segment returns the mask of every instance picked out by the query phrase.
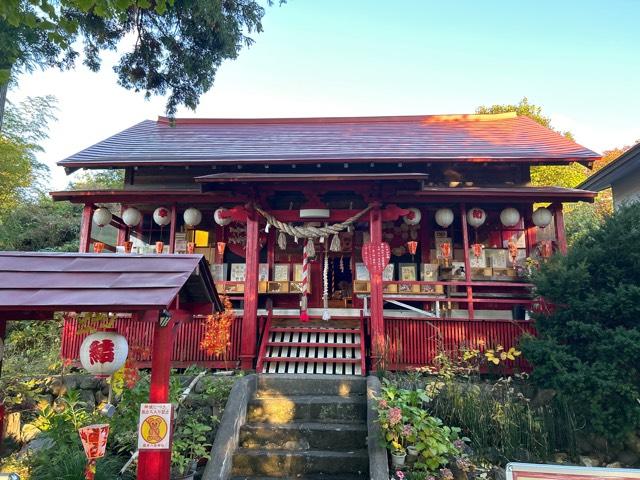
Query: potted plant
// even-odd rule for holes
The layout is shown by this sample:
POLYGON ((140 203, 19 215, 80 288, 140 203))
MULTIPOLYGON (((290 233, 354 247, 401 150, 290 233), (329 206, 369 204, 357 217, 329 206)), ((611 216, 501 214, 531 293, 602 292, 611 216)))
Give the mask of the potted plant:
POLYGON ((400 446, 400 447, 393 450, 391 452, 392 465, 395 467, 400 467, 404 466, 407 453, 406 452, 404 448, 405 447, 400 446))
POLYGON ((192 417, 188 419, 182 427, 178 427, 173 442, 171 470, 171 480, 193 480, 194 476, 199 460, 203 458, 209 459, 209 449, 210 445, 207 441, 207 435, 211 428, 210 426, 203 423, 197 418, 192 417))

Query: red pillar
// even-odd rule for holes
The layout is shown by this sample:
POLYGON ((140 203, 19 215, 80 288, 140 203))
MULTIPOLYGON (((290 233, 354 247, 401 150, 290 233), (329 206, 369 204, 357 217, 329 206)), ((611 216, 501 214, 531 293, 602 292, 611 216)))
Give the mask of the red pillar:
POLYGON ((554 205, 554 224, 559 251, 563 254, 567 254, 567 245, 563 213, 563 205, 560 203, 554 205))
POLYGON ((177 227, 176 223, 177 219, 177 208, 175 204, 171 208, 171 217, 170 230, 169 249, 169 253, 175 253, 175 236, 177 227))
MULTIPOLYGON (((370 271, 371 291, 370 303, 371 321, 370 327, 371 331, 372 353, 372 370, 375 370, 381 355, 384 343, 384 327, 383 304, 383 293, 382 272, 375 273, 370 271)), ((370 212, 370 240, 373 244, 382 242, 382 215, 379 207, 374 207, 370 212)))
POLYGON ((256 212, 250 209, 247 218, 246 265, 246 274, 244 288, 244 299, 241 350, 240 357, 242 369, 248 370, 253 368, 253 362, 256 356, 257 328, 258 286, 259 252, 259 224, 256 212))
POLYGON ((79 253, 88 253, 90 248, 91 238, 92 219, 93 209, 93 205, 85 204, 83 210, 82 215, 80 236, 79 249, 79 253))
MULTIPOLYGON (((145 312, 145 319, 155 318, 155 324, 152 349, 151 381, 149 399, 149 403, 169 403, 170 366, 173 347, 173 329, 175 318, 171 319, 165 327, 161 327, 158 322, 159 312, 155 311, 145 312)), ((171 456, 171 451, 139 451, 137 480, 169 480, 170 476, 171 456)))
MULTIPOLYGON (((0 447, 2 444, 2 439, 4 431, 5 409, 4 405, 0 404, 0 447)), ((6 320, 0 318, 0 338, 3 343, 5 339, 6 327, 6 320)), ((0 374, 2 369, 2 358, 0 358, 0 374)))
POLYGON ((474 311, 472 288, 470 284, 472 280, 470 262, 469 241, 466 206, 462 203, 460 207, 463 239, 463 245, 465 269, 465 280, 467 284, 466 288, 467 300, 467 306, 469 319, 473 320, 475 316, 474 311))

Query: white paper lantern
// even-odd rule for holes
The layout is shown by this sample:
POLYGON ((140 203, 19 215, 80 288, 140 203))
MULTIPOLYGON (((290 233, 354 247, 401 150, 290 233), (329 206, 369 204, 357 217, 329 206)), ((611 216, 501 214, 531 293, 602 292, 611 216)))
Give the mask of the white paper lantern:
POLYGON ((156 223, 160 226, 165 226, 171 223, 171 217, 169 209, 162 207, 158 207, 153 213, 153 218, 156 223))
POLYGON ((140 211, 132 207, 128 207, 123 211, 122 215, 122 219, 125 224, 130 227, 134 227, 140 224, 142 219, 142 215, 140 211))
POLYGON ((436 211, 435 216, 436 223, 443 228, 448 228, 453 222, 454 218, 454 214, 452 210, 448 208, 441 208, 436 211))
POLYGON ((112 214, 107 208, 101 207, 94 211, 93 216, 93 222, 100 227, 104 227, 106 225, 110 224, 112 218, 112 214))
POLYGON ((486 212, 482 209, 478 207, 472 207, 467 213, 467 221, 470 226, 477 228, 484 224, 486 220, 486 212))
POLYGON ((405 224, 410 225, 417 225, 420 223, 421 219, 421 213, 419 209, 412 207, 408 209, 411 213, 402 217, 405 224))
POLYGON ((215 210, 214 215, 214 219, 216 223, 217 224, 221 226, 225 226, 232 222, 230 218, 222 218, 221 215, 222 212, 227 212, 227 208, 222 207, 215 210))
POLYGON ((534 212, 532 216, 533 223, 540 228, 544 228, 550 224, 552 219, 552 214, 550 210, 544 207, 540 207, 534 212))
POLYGON ((128 351, 128 344, 125 337, 115 332, 96 332, 86 337, 80 347, 80 361, 84 369, 95 376, 106 377, 114 373, 122 367, 127 359, 128 351))
POLYGON ((191 207, 186 209, 183 215, 184 223, 189 227, 194 227, 201 223, 202 217, 202 213, 196 208, 191 207))
POLYGON ((500 219, 502 224, 506 227, 514 227, 519 223, 520 219, 520 215, 517 209, 509 207, 502 210, 500 214, 500 219))

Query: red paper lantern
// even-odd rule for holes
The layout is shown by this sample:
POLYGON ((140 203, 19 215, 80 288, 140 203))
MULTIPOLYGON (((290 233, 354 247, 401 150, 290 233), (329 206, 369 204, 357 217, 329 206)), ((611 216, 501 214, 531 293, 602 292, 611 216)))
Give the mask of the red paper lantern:
POLYGON ((226 247, 226 242, 217 242, 216 245, 216 249, 219 256, 222 257, 224 254, 226 247))
POLYGON ((411 255, 415 255, 417 250, 418 244, 418 242, 416 241, 408 241, 407 244, 408 250, 411 255))
POLYGON ((86 337, 82 343, 80 349, 80 360, 83 367, 90 373, 99 377, 106 377, 111 375, 121 368, 124 364, 128 355, 128 344, 125 337, 115 332, 110 332, 100 331, 92 334, 86 337))
POLYGON ((79 429, 79 434, 81 439, 85 454, 88 460, 95 460, 104 457, 109 433, 109 424, 94 424, 79 429))
POLYGON ((484 245, 477 243, 473 244, 472 243, 472 248, 474 256, 477 258, 479 258, 482 254, 482 250, 483 252, 484 245))

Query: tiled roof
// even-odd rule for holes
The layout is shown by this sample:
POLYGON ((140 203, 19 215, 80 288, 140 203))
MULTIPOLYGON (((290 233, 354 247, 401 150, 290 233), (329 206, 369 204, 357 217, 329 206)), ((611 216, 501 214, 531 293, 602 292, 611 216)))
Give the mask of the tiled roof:
POLYGON ((221 306, 211 276, 201 255, 144 255, 15 252, 0 252, 0 311, 46 310, 57 311, 77 310, 96 311, 125 311, 167 308, 180 293, 182 302, 211 303, 220 310, 221 306))
POLYGON ((61 161, 59 165, 72 168, 96 168, 108 166, 162 165, 264 164, 318 162, 349 162, 480 161, 563 162, 575 161, 590 162, 601 157, 596 153, 527 118, 510 114, 494 115, 464 115, 385 117, 274 119, 176 119, 174 124, 163 118, 153 121, 144 121, 61 161))

